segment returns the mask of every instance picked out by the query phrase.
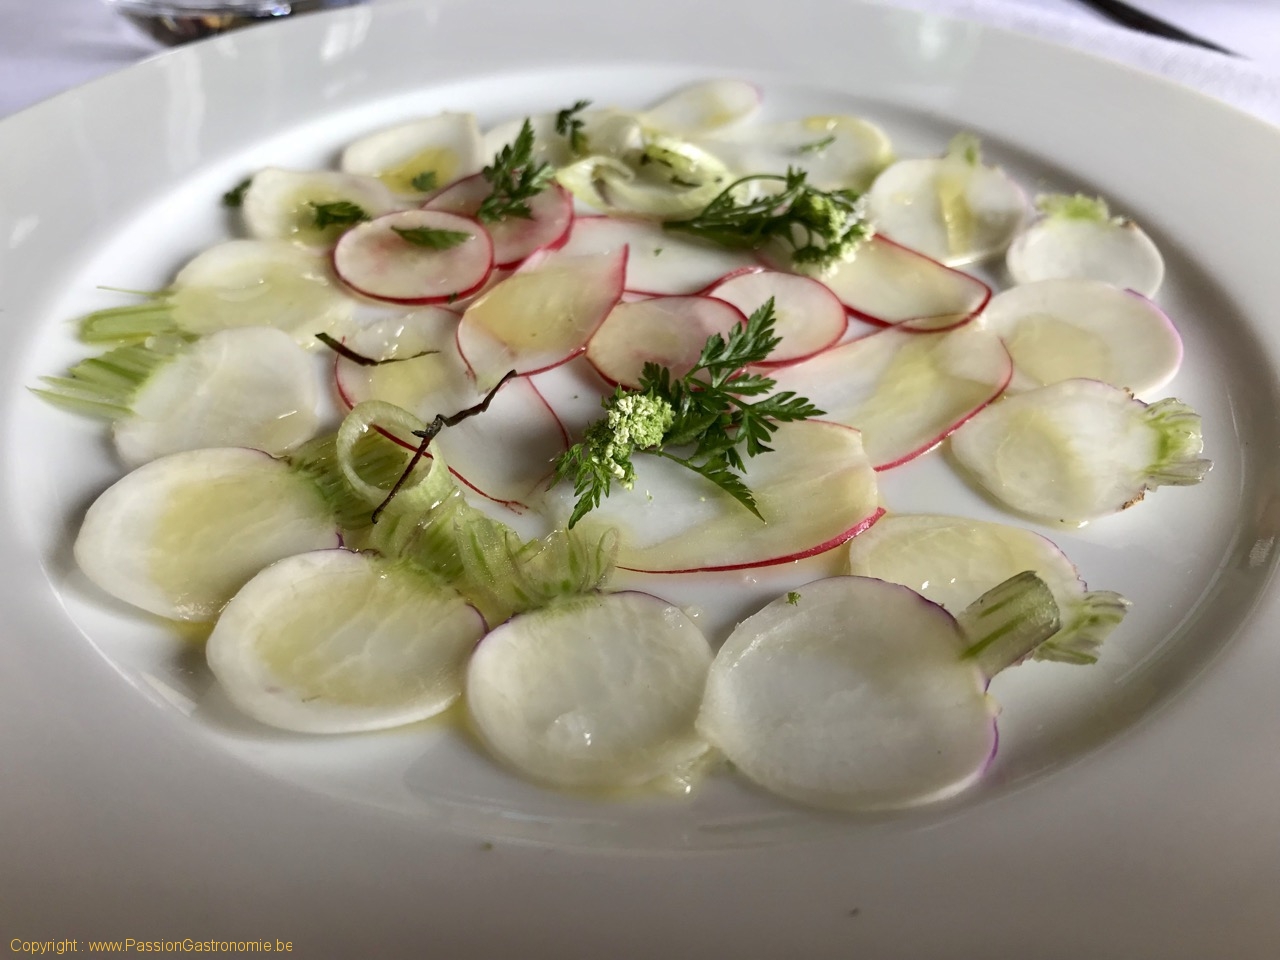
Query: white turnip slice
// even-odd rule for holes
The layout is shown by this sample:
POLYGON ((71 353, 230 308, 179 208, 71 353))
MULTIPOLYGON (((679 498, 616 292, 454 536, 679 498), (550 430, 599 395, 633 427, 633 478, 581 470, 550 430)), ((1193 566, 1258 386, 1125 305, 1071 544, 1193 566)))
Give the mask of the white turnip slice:
POLYGON ((667 97, 640 115, 639 119, 643 126, 673 136, 680 137, 714 133, 750 120, 760 109, 762 94, 759 88, 753 84, 737 79, 714 79, 694 83, 667 97))
MULTIPOLYGON (((494 244, 494 262, 497 269, 513 268, 534 252, 543 249, 557 249, 567 240, 573 220, 572 198, 558 185, 552 184, 527 201, 530 217, 510 216, 485 224, 494 244)), ((482 203, 492 192, 492 186, 483 175, 477 174, 466 178, 435 194, 423 204, 423 209, 443 211, 469 217, 475 217, 482 203)))
POLYGON ((713 653, 705 637, 679 608, 647 593, 624 592, 573 599, 520 615, 489 633, 474 653, 467 673, 466 702, 473 725, 488 748, 501 760, 537 781, 568 788, 621 788, 642 786, 679 773, 705 752, 708 746, 693 730, 713 653))
POLYGON ((682 377, 695 366, 709 337, 715 335, 725 335, 746 322, 746 317, 738 308, 720 299, 695 296, 672 296, 617 303, 588 343, 586 358, 608 382, 634 388, 638 387, 645 363, 655 363, 670 370, 673 377, 682 377))
POLYGON ((112 596, 166 618, 196 621, 212 620, 239 588, 267 564, 291 555, 337 545, 337 525, 329 505, 314 482, 284 463, 261 452, 242 448, 215 448, 174 454, 154 460, 117 481, 90 506, 75 543, 74 554, 84 575, 112 596))
POLYGON ((612 154, 593 154, 557 169, 556 180, 578 200, 595 209, 621 216, 667 219, 691 216, 700 211, 731 183, 733 177, 718 157, 687 141, 641 132, 639 146, 612 154))
POLYGON ((333 283, 327 258, 292 243, 279 240, 236 240, 212 246, 191 260, 177 274, 172 285, 141 304, 101 310, 87 316, 81 321, 80 338, 87 343, 136 342, 157 334, 174 333, 202 335, 236 327, 274 327, 292 335, 304 346, 317 346, 316 333, 339 334, 351 324, 355 302, 333 283))
MULTIPOLYGON (((486 131, 483 137, 483 155, 490 159, 517 139, 525 122, 529 123, 533 138, 531 160, 535 163, 547 163, 554 167, 563 167, 582 157, 573 151, 569 137, 557 129, 558 111, 508 120, 486 131)), ((601 156, 620 157, 638 152, 644 145, 644 131, 636 114, 612 108, 590 108, 575 113, 573 117, 583 124, 579 135, 585 139, 585 153, 601 156)))
POLYGON ((241 210, 246 230, 254 238, 291 240, 311 247, 328 247, 346 230, 363 219, 373 219, 401 208, 401 203, 382 182, 371 177, 331 171, 297 171, 278 168, 267 168, 255 174, 243 198, 241 210))
POLYGON ((795 361, 809 357, 835 344, 844 334, 848 326, 848 317, 842 304, 826 285, 810 277, 769 270, 740 272, 717 283, 707 291, 707 295, 729 302, 748 316, 771 298, 774 302, 775 334, 781 340, 770 355, 766 365, 795 361))
POLYGON ((1042 280, 1071 278, 1098 280, 1151 297, 1160 287, 1164 274, 1163 258, 1151 238, 1132 220, 1113 216, 1104 200, 1077 195, 1050 195, 1037 198, 1037 206, 1043 215, 1015 238, 1009 248, 1005 261, 1011 278, 1019 284, 1042 280))
POLYGON ((954 516, 889 514, 849 543, 849 573, 903 584, 956 615, 991 588, 1026 570, 1034 572, 1052 592, 1060 612, 1061 628, 1032 651, 1031 658, 1079 664, 1095 663, 1101 642, 1120 624, 1130 604, 1112 591, 1089 591, 1067 556, 1048 539, 1021 527, 954 516))
MULTIPOLYGON (((864 455, 859 432, 834 423, 810 420, 780 424, 770 444, 773 450, 746 460, 743 480, 755 497, 763 521, 706 478, 665 457, 635 456, 635 482, 630 490, 618 486, 575 526, 589 536, 616 527, 620 537, 617 565, 628 569, 658 573, 737 569, 782 563, 831 550, 875 522, 881 513, 875 474, 864 455)), ((551 491, 550 512, 561 522, 569 516, 573 503, 571 484, 561 483, 551 491)))
POLYGON ((1169 398, 1147 405, 1133 398, 1130 392, 1095 380, 1067 380, 1004 399, 978 414, 951 437, 951 451, 962 466, 992 495, 1012 508, 1032 517, 1069 523, 1079 523, 1124 509, 1142 499, 1146 491, 1162 485, 1190 485, 1200 482, 1212 464, 1199 456, 1203 449, 1200 417, 1181 401, 1169 398))
POLYGON ((394 213, 357 226, 345 233, 333 250, 334 271, 352 289, 374 299, 405 304, 423 304, 445 302, 470 295, 484 284, 493 268, 493 243, 487 231, 475 220, 442 211, 417 210, 394 213))
POLYGON ((456 332, 459 350, 482 392, 492 387, 511 369, 522 376, 554 367, 585 351, 587 342, 622 296, 628 250, 624 247, 611 252, 578 256, 564 250, 539 253, 528 259, 515 273, 473 302, 466 310, 456 332))
POLYGON ((771 792, 809 806, 848 812, 865 812, 917 806, 950 798, 978 780, 994 757, 997 741, 993 703, 985 691, 991 676, 1017 662, 1059 627, 1052 593, 1029 571, 998 586, 956 617, 903 586, 863 577, 840 577, 814 582, 772 602, 737 626, 713 661, 697 729, 749 779, 771 792))
POLYGON ((999 168, 983 164, 976 138, 962 134, 955 138, 944 157, 900 160, 887 167, 876 179, 868 193, 868 209, 878 231, 902 244, 951 266, 982 259, 1004 251, 1023 223, 1029 204, 1023 190, 999 168))
POLYGON ((441 713, 460 696, 469 655, 486 630, 482 616, 452 589, 408 565, 335 548, 286 557, 262 570, 240 589, 221 614, 206 646, 207 664, 232 702, 243 712, 265 724, 293 731, 324 734, 377 730, 415 722, 441 713))
POLYGON ((1002 337, 1015 363, 1009 392, 1019 392, 1071 378, 1095 379, 1141 394, 1161 388, 1177 373, 1184 353, 1181 338, 1167 315, 1145 296, 1096 280, 1066 279, 1042 281, 1015 286, 995 296, 978 319, 982 327, 1002 337))
POLYGON ((921 333, 891 328, 829 349, 807 360, 769 370, 778 391, 796 390, 825 412, 823 418, 861 430, 868 458, 878 471, 899 465, 931 449, 958 426, 1001 394, 1011 375, 1012 363, 1002 343, 994 334, 971 327, 940 333, 921 333))
POLYGON ((397 125, 366 136, 350 144, 343 152, 340 163, 343 171, 377 178, 397 195, 420 198, 457 180, 478 172, 493 152, 485 153, 475 116, 469 113, 443 112, 437 115, 397 125))

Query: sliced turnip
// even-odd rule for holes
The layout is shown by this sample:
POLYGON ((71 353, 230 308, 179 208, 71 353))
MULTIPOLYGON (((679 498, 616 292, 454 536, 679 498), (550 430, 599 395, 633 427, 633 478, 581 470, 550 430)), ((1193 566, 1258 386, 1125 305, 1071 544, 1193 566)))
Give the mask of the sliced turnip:
POLYGON ((485 153, 475 116, 469 113, 443 112, 434 116, 398 125, 361 138, 348 146, 340 157, 343 171, 377 178, 398 195, 422 197, 457 180, 478 172, 492 153, 485 153))
POLYGON ((982 164, 977 139, 963 134, 954 139, 945 157, 901 160, 891 165, 877 177, 868 194, 869 211, 879 231, 900 243, 950 265, 982 259, 1004 251, 1021 226, 1028 209, 1027 198, 1019 186, 999 168, 982 164))
POLYGON ((534 779, 562 788, 620 788, 641 786, 682 771, 707 750, 707 744, 693 731, 712 655, 707 639, 678 607, 645 593, 626 592, 567 601, 516 617, 487 635, 473 656, 467 673, 466 702, 475 728, 494 755, 534 779))
POLYGON ((1211 467, 1211 461, 1198 457, 1203 448, 1200 417, 1179 400, 1165 399, 1147 406, 1126 391, 1094 380, 1067 380, 1002 400, 981 412, 951 437, 951 451, 986 490, 1010 507, 1034 517, 1075 524, 1123 509, 1141 500, 1147 491, 1161 485, 1197 484, 1211 467))
POLYGON ((748 315, 771 297, 774 301, 775 333, 781 340, 770 355, 769 364, 796 361, 813 355, 836 343, 847 330, 848 320, 844 307, 828 287, 816 280, 801 275, 767 271, 744 271, 724 279, 709 290, 708 295, 727 301, 748 315))
POLYGON ((1008 251, 1007 268, 1015 284, 1067 278, 1100 280, 1151 297, 1159 289, 1164 275, 1163 257, 1149 236, 1132 220, 1112 216, 1105 201, 1078 195, 1048 195, 1037 198, 1037 205, 1043 216, 1015 238, 1008 251))
POLYGON ((745 315, 736 307, 722 300, 709 297, 688 296, 684 297, 659 297, 617 304, 589 342, 585 356, 608 382, 637 388, 645 363, 655 363, 668 369, 675 378, 683 376, 696 365, 709 336, 726 334, 747 321, 745 315))
POLYGON ((580 201, 595 209, 622 216, 668 219, 691 216, 699 212, 729 185, 733 177, 718 157, 686 141, 660 136, 646 136, 638 150, 623 151, 621 155, 592 154, 557 170, 556 177, 559 183, 580 201))
POLYGON ((1001 394, 1012 373, 1011 359, 997 336, 972 327, 941 333, 919 333, 897 329, 885 330, 830 349, 807 360, 769 371, 777 390, 794 390, 824 411, 824 418, 861 430, 867 455, 878 471, 896 466, 932 448, 964 421, 1001 394))
POLYGON ((511 276, 472 303, 465 312, 457 332, 458 347, 481 390, 490 389, 509 369, 523 375, 551 368, 584 351, 588 340, 622 296, 628 251, 624 247, 612 252, 578 256, 563 250, 536 254, 511 276))
POLYGON ((243 198, 242 212, 246 229, 254 238, 290 240, 314 247, 328 247, 346 230, 361 219, 372 219, 399 209, 401 204, 385 185, 372 177, 329 171, 298 171, 275 168, 267 168, 255 174, 243 198))
POLYGON ((293 335, 304 346, 316 346, 315 333, 339 333, 351 323, 355 302, 333 283, 327 259, 290 242, 275 240, 235 240, 204 250, 179 271, 171 287, 156 294, 142 304, 97 311, 82 320, 79 336, 87 343, 112 343, 138 341, 153 335, 179 332, 198 336, 236 327, 275 327, 293 335))
POLYGON ((932 331, 950 329, 967 323, 984 308, 991 296, 991 289, 979 280, 881 236, 876 236, 860 244, 852 258, 838 262, 822 274, 821 279, 853 314, 874 323, 932 331))
MULTIPOLYGON (((558 111, 506 121, 487 131, 483 138, 483 152, 485 157, 493 157, 503 148, 515 142, 525 122, 529 123, 533 136, 532 161, 547 163, 554 167, 564 166, 580 158, 573 152, 569 137, 557 130, 558 111)), ((636 114, 612 108, 582 110, 574 115, 582 123, 581 136, 585 141, 586 152, 595 155, 618 157, 639 151, 644 143, 644 131, 636 114)))
POLYGON ((736 627, 713 661, 697 729, 746 776, 766 790, 807 805, 851 813, 919 806, 951 797, 977 781, 996 752, 995 705, 986 693, 987 681, 999 671, 1016 663, 1058 628, 1057 611, 1048 588, 1029 571, 996 587, 956 617, 903 586, 858 576, 816 581, 771 603, 736 627))
POLYGON ((331 508, 314 483, 282 462, 257 451, 240 448, 216 448, 172 454, 143 465, 107 489, 89 508, 74 547, 76 559, 86 576, 110 595, 160 616, 183 620, 211 620, 240 587, 267 564, 295 554, 337 545, 337 531, 331 508))
POLYGON ((396 303, 423 304, 453 300, 469 295, 484 284, 493 268, 493 245, 488 232, 474 220, 441 211, 417 210, 394 213, 357 226, 345 233, 333 251, 334 270, 353 290, 372 298, 396 303), (419 243, 413 237, 440 237, 439 242, 419 243))
POLYGON ((758 112, 762 98, 761 90, 753 84, 738 79, 715 79, 697 82, 679 90, 640 115, 639 119, 643 126, 677 137, 715 133, 748 120, 758 112))
POLYGON ((880 519, 871 529, 849 542, 850 573, 905 585, 956 614, 1000 583, 1028 569, 1042 579, 1051 591, 1060 611, 1061 628, 1033 650, 1032 658, 1082 664, 1096 662, 1099 645, 1123 619, 1130 604, 1117 594, 1109 591, 1088 591, 1076 568, 1050 540, 1020 527, 953 516, 890 514, 880 519))
POLYGON ((1139 294, 1100 281, 1071 279, 1042 281, 1016 286, 995 296, 979 318, 983 327, 1002 337, 1016 365, 1009 391, 1019 392, 1067 379, 1078 378, 1096 379, 1141 394, 1163 387, 1177 372, 1183 356, 1182 341, 1171 321, 1154 303, 1139 294))
POLYGON ((410 566, 343 550, 323 550, 281 559, 254 576, 224 608, 205 650, 210 668, 235 706, 254 718, 273 727, 309 733, 344 733, 381 729, 415 722, 441 713, 460 696, 468 657, 486 630, 482 617, 455 592, 410 566))
POLYGON ((703 293, 723 279, 740 271, 760 269, 757 260, 747 252, 726 249, 665 231, 658 225, 645 221, 597 216, 584 216, 576 219, 563 252, 576 255, 600 253, 629 248, 625 285, 628 291, 653 296, 703 293))
MULTIPOLYGON (((567 240, 573 220, 572 198, 561 188, 554 184, 536 194, 528 202, 530 217, 507 217, 485 225, 494 243, 494 261, 497 269, 514 267, 537 250, 558 248, 567 240)), ((492 185, 480 173, 460 181, 432 196, 424 205, 424 209, 443 211, 473 218, 483 202, 492 193, 492 185)))
MULTIPOLYGON (((679 464, 663 457, 635 456, 636 481, 630 490, 617 487, 575 526, 588 535, 616 527, 620 536, 617 565, 634 570, 662 573, 736 569, 781 563, 833 549, 870 525, 881 513, 875 475, 863 452, 859 432, 833 423, 810 420, 780 424, 770 444, 773 451, 746 460, 743 480, 754 495, 763 521, 714 484, 679 464)), ((554 489, 551 509, 561 521, 569 515, 573 502, 567 482, 554 489)))

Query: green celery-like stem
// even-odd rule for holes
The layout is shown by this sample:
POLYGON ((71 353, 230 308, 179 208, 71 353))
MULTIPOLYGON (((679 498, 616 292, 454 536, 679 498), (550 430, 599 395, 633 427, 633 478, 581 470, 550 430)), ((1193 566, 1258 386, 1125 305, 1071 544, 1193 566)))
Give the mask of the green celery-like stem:
POLYGON ((166 294, 159 293, 143 303, 105 309, 91 313, 81 319, 79 335, 83 342, 92 344, 125 343, 144 340, 153 336, 180 332, 172 316, 172 305, 166 294))
POLYGON ((1158 446, 1155 461, 1146 472, 1146 479, 1149 485, 1192 485, 1201 481, 1212 465, 1212 461, 1198 457, 1204 448, 1201 417, 1185 403, 1171 397, 1151 404, 1142 412, 1142 420, 1158 434, 1158 446))
POLYGON ((1125 617, 1131 605, 1123 596, 1110 591, 1094 591, 1086 593, 1063 613, 1065 621, 1061 629, 1032 652, 1032 659, 1085 665, 1097 662, 1099 646, 1125 617))
POLYGON ((52 403, 75 412, 114 420, 130 415, 133 398, 155 371, 173 359, 185 346, 187 341, 179 339, 154 339, 145 343, 122 346, 97 357, 84 360, 71 367, 66 377, 41 377, 44 388, 33 388, 33 392, 52 403))
MULTIPOLYGON (((310 440, 289 457, 292 466, 315 484, 332 511, 341 529, 348 534, 359 534, 371 526, 371 515, 376 506, 352 487, 342 472, 337 455, 336 434, 330 434, 310 440)), ((389 489, 401 474, 412 453, 375 430, 359 439, 352 451, 356 470, 371 484, 389 489)))
POLYGON ((1004 669, 1021 661, 1059 630, 1061 625, 1058 605, 1046 583, 1032 571, 1025 571, 992 588, 972 603, 956 617, 967 644, 963 657, 974 662, 988 679, 1004 669))

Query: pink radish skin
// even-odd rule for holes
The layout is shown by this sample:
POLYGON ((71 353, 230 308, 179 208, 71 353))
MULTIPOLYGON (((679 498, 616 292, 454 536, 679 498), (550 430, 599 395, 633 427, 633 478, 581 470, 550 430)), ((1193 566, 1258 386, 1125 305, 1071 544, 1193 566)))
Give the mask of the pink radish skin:
POLYGON ((608 383, 633 388, 638 387, 645 363, 652 362, 667 368, 677 377, 683 376, 695 365, 708 338, 713 335, 724 336, 746 322, 746 317, 737 307, 716 298, 693 296, 654 297, 615 306, 588 344, 586 354, 588 360, 608 383))
POLYGON ((394 213, 356 226, 342 236, 333 251, 333 267, 338 276, 352 289, 373 299, 409 305, 441 303, 467 296, 481 288, 493 269, 493 243, 487 231, 474 220, 441 211, 413 210, 394 213), (435 250, 413 244, 396 233, 394 229, 428 229, 467 233, 469 238, 451 249, 435 250))
POLYGON ((723 279, 707 292, 710 296, 729 302, 748 316, 770 298, 774 298, 775 332, 780 341, 762 367, 805 359, 833 345, 846 333, 848 318, 844 307, 832 291, 819 281, 804 275, 767 271, 741 271, 723 279))
MULTIPOLYGON (((561 186, 553 184, 529 200, 531 218, 514 216, 484 224, 494 243, 494 265, 496 269, 514 268, 537 250, 556 250, 567 242, 574 219, 572 198, 561 186)), ((482 174, 474 174, 436 193, 423 204, 423 209, 442 211, 474 219, 483 201, 492 193, 492 186, 482 174)))

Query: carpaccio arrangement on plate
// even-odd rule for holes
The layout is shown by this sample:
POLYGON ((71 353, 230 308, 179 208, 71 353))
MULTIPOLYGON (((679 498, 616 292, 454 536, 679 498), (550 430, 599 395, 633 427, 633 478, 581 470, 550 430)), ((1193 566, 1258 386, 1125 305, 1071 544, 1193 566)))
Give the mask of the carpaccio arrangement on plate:
POLYGON ((104 351, 37 388, 50 402, 107 419, 126 474, 88 508, 74 548, 81 570, 106 593, 173 621, 212 622, 206 661, 233 704, 265 725, 320 735, 377 730, 430 718, 463 699, 466 720, 497 761, 546 786, 597 792, 697 783, 704 775, 736 775, 800 804, 851 812, 911 807, 953 796, 979 778, 995 756, 997 707, 985 691, 992 676, 1029 658, 1087 667, 1129 607, 1119 594, 1087 588, 1066 555, 1024 522, 1076 525, 1132 507, 1152 488, 1202 479, 1200 417, 1175 398, 1142 403, 1175 375, 1183 355, 1176 327, 1154 302, 1164 262, 1141 227, 1082 194, 1029 197, 961 131, 941 156, 896 160, 885 132, 853 115, 759 122, 760 91, 738 80, 698 82, 641 111, 574 103, 481 132, 473 114, 444 112, 376 132, 345 147, 338 170, 262 169, 227 194, 245 234, 200 253, 160 293, 83 318, 80 339, 104 351), (834 551, 845 572, 772 596, 725 636, 706 636, 691 612, 661 598, 666 578, 780 564, 834 551), (1007 508, 1010 522, 885 512, 880 491, 899 466, 945 442, 964 479, 1007 508), (1002 259, 1010 285, 1000 293, 961 267, 1002 259), (652 592, 608 587, 617 570, 651 574, 652 592))

